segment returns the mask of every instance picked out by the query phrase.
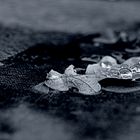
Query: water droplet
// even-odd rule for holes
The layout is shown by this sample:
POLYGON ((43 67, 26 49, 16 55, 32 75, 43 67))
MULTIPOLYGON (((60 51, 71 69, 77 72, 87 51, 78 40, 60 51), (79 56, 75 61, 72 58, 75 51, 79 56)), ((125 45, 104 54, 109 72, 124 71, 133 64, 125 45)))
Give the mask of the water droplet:
POLYGON ((110 62, 101 62, 101 64, 100 64, 102 68, 105 68, 110 69, 112 65, 110 62))
POLYGON ((121 64, 121 68, 127 68, 130 67, 126 64, 121 64))
POLYGON ((112 57, 108 56, 106 56, 102 58, 100 62, 101 67, 103 68, 110 69, 112 66, 117 64, 116 60, 112 57))
POLYGON ((140 63, 136 64, 133 66, 131 68, 132 73, 140 73, 140 64, 138 64, 140 63))
POLYGON ((126 68, 122 68, 119 70, 121 78, 124 79, 132 79, 132 73, 130 69, 126 68))
POLYGON ((107 77, 115 78, 119 78, 120 74, 118 69, 111 69, 109 72, 109 76, 107 77))

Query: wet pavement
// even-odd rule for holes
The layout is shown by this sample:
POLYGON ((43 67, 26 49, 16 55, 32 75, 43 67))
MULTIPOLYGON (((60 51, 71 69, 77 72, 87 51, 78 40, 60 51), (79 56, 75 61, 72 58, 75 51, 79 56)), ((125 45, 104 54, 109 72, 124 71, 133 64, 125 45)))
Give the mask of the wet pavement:
MULTIPOLYGON (((44 140, 49 139, 56 140, 87 139, 108 140, 117 139, 115 140, 127 139, 134 140, 139 138, 140 122, 140 102, 139 104, 140 97, 139 90, 132 92, 137 87, 132 81, 129 85, 126 81, 115 81, 102 81, 101 84, 104 88, 101 94, 94 96, 85 96, 78 94, 73 91, 65 92, 60 92, 52 90, 47 94, 35 92, 32 88, 36 85, 45 80, 46 74, 52 68, 62 73, 68 65, 73 64, 77 67, 86 68, 89 62, 84 61, 80 58, 87 56, 88 58, 92 54, 97 56, 112 55, 113 51, 118 48, 118 53, 124 53, 124 60, 132 56, 137 56, 140 54, 131 52, 127 53, 125 50, 132 47, 131 42, 127 42, 119 41, 119 43, 110 44, 110 46, 105 44, 100 45, 97 47, 93 45, 92 40, 99 36, 94 34, 89 36, 85 35, 60 33, 35 33, 26 35, 30 42, 36 38, 35 43, 33 42, 30 48, 18 54, 3 61, 4 66, 1 66, 0 73, 0 92, 1 90, 0 99, 0 139, 7 140, 37 139, 36 140, 40 139, 44 140), (132 91, 126 94, 118 92, 117 90, 123 91, 124 87, 126 88, 131 87, 132 91), (106 52, 100 50, 104 48, 106 48, 106 52), (84 46, 88 46, 89 50, 84 46), (119 47, 123 46, 123 48, 119 47)), ((119 54, 116 58, 118 62, 121 61, 119 54)), ((22 32, 19 36, 23 37, 22 32)), ((136 46, 132 45, 134 50, 136 46)), ((18 38, 16 40, 18 43, 18 38)), ((137 86, 139 86, 138 82, 137 86)))
POLYGON ((140 56, 139 25, 139 15, 137 14, 139 10, 139 5, 131 2, 125 3, 126 2, 118 3, 108 2, 84 1, 79 4, 79 1, 60 1, 66 4, 61 10, 59 8, 61 4, 55 1, 49 3, 48 7, 54 6, 57 10, 49 10, 47 18, 44 21, 43 12, 35 10, 37 6, 41 7, 45 9, 44 1, 42 0, 42 6, 36 0, 33 5, 26 2, 21 7, 21 3, 16 0, 10 2, 7 0, 0 3, 4 3, 4 5, 0 10, 6 14, 0 17, 1 24, 0 29, 0 60, 4 65, 0 67, 0 140, 72 140, 138 140, 140 136, 140 106, 139 81, 133 82, 122 80, 115 80, 113 79, 101 81, 102 89, 101 94, 94 96, 84 96, 72 90, 65 92, 60 92, 52 90, 47 94, 42 94, 41 92, 37 92, 32 88, 36 85, 45 80, 47 72, 53 69, 61 73, 63 73, 66 67, 72 64, 79 68, 85 69, 87 65, 92 63, 87 59, 85 60, 81 58, 94 58, 95 62, 98 62, 104 55, 109 55, 117 59, 118 63, 121 63, 125 60, 133 56, 140 56), (92 10, 96 11, 98 7, 102 8, 108 16, 107 20, 100 18, 103 15, 98 13, 96 20, 96 24, 91 24, 92 10), (123 29, 127 32, 131 39, 127 40, 124 36, 119 35, 119 31, 123 29), (84 6, 84 10, 79 11, 75 16, 77 7, 79 9, 84 6), (110 12, 112 8, 116 11, 111 16, 110 12), (70 6, 74 4, 75 5, 74 10, 70 10, 70 6), (115 38, 111 29, 116 29, 115 38), (88 6, 92 3, 96 5, 94 8, 88 6), (7 11, 10 9, 15 9, 19 12, 7 11), (78 15, 85 13, 83 19, 78 15), (123 21, 120 19, 124 19, 124 25, 117 21, 123 21), (120 11, 123 14, 120 14, 117 8, 121 6, 120 11), (58 12, 58 19, 55 18, 56 11, 58 12), (93 29, 99 24, 97 31, 93 29), (63 27, 62 21, 67 21, 63 27), (101 38, 106 38, 110 40, 105 41, 101 38), (128 91, 127 93, 123 93, 124 89, 128 91), (49 21, 47 21, 48 17, 52 17, 49 21), (112 38, 118 39, 112 42, 112 38), (38 22, 35 25, 36 17, 38 22), (68 12, 64 13, 63 14, 63 10, 68 12), (71 23, 69 19, 73 19, 71 23), (26 5, 28 10, 25 10, 26 5), (29 17, 26 16, 29 12, 29 17), (55 24, 49 24, 53 22, 55 24), (132 18, 127 18, 128 16, 132 18))

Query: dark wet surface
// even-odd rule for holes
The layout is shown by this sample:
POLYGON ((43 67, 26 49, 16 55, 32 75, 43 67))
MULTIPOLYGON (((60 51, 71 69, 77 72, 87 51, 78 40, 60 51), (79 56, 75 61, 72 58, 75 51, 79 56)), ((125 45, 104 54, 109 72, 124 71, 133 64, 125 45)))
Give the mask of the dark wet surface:
MULTIPOLYGON (((83 56, 91 58, 91 55, 95 54, 96 58, 108 55, 116 56, 117 61, 120 63, 126 59, 133 56, 139 56, 140 52, 138 39, 124 41, 124 40, 119 37, 118 41, 114 43, 96 43, 92 41, 95 38, 100 38, 97 34, 86 35, 80 34, 68 34, 57 32, 41 33, 31 33, 30 31, 25 35, 28 40, 25 44, 31 42, 30 48, 2 62, 6 65, 1 66, 0 73, 0 140, 45 140, 73 140, 84 139, 91 140, 89 139, 100 140, 135 140, 139 139, 140 125, 140 97, 139 90, 134 90, 139 86, 139 82, 135 83, 126 81, 110 80, 101 81, 103 88, 102 93, 96 96, 84 96, 72 91, 66 92, 60 92, 52 90, 47 94, 36 93, 32 88, 36 85, 45 80, 46 74, 48 72, 52 69, 56 70, 62 73, 68 65, 73 64, 77 67, 85 68, 90 62, 86 61, 82 61, 83 56), (130 86, 133 91, 124 94, 116 91, 123 91, 124 85, 127 90, 130 86), (137 52, 131 51, 137 49, 137 52), (129 54, 127 51, 129 48, 129 54)), ((24 37, 21 30, 16 39, 17 42, 20 42, 20 38, 24 37)), ((10 44, 14 43, 12 39, 10 44)))

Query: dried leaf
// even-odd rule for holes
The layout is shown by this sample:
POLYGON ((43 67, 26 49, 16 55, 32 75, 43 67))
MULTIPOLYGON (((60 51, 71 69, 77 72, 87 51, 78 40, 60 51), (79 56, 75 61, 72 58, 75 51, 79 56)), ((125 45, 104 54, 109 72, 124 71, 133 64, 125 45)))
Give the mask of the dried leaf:
POLYGON ((41 83, 33 87, 33 90, 36 92, 42 93, 46 94, 49 93, 49 88, 46 86, 45 86, 44 82, 41 83))
POLYGON ((48 73, 47 77, 47 81, 46 79, 45 84, 46 85, 50 88, 61 91, 68 91, 68 89, 69 89, 65 80, 65 76, 64 75, 57 72, 53 70, 52 70, 48 73))
POLYGON ((74 87, 78 89, 80 93, 87 95, 94 95, 99 94, 99 92, 101 89, 101 87, 96 78, 94 75, 81 75, 77 74, 75 70, 73 65, 71 65, 65 70, 64 74, 61 74, 53 70, 50 71, 47 77, 48 80, 45 81, 45 84, 49 87, 56 90, 62 91, 66 91, 70 88, 74 87))
POLYGON ((71 75, 77 75, 76 70, 75 70, 73 65, 71 65, 67 68, 66 69, 64 73, 64 74, 68 76, 71 75))
POLYGON ((67 79, 69 87, 76 87, 79 91, 81 93, 87 95, 94 95, 99 94, 100 89, 101 91, 101 87, 100 85, 96 79, 97 78, 93 75, 74 75, 76 76, 71 76, 67 77, 67 79))
POLYGON ((125 64, 129 66, 132 66, 140 62, 140 57, 131 57, 131 58, 127 60, 122 64, 125 64))
POLYGON ((86 72, 84 75, 78 74, 76 72, 73 65, 71 65, 65 70, 64 74, 59 73, 56 71, 52 70, 47 74, 46 81, 42 84, 37 85, 39 86, 35 86, 35 89, 43 91, 43 93, 48 93, 48 88, 42 87, 40 87, 45 85, 50 88, 60 91, 67 91, 71 88, 74 87, 78 89, 81 94, 88 95, 95 95, 100 93, 101 87, 99 83, 98 82, 103 79, 107 78, 126 79, 132 80, 140 78, 140 57, 134 57, 129 59, 120 65, 118 65, 115 59, 109 56, 106 56, 102 58, 101 61, 96 64, 90 65, 87 66, 86 72))
POLYGON ((91 65, 89 65, 87 66, 86 73, 88 75, 95 75, 95 77, 97 80, 98 81, 99 81, 106 78, 106 77, 103 73, 103 69, 101 67, 99 63, 91 65))
POLYGON ((71 65, 65 70, 64 74, 59 73, 56 71, 52 70, 47 74, 46 81, 34 87, 35 90, 45 93, 48 93, 50 88, 60 91, 67 91, 71 88, 74 87, 78 89, 81 94, 88 95, 95 95, 100 93, 101 87, 99 83, 98 82, 103 79, 108 78, 124 79, 131 80, 139 79, 140 77, 140 57, 133 57, 127 60, 123 63, 119 65, 114 58, 113 58, 109 56, 104 56, 97 64, 89 65, 88 66, 84 75, 78 74, 77 73, 73 65, 71 65))

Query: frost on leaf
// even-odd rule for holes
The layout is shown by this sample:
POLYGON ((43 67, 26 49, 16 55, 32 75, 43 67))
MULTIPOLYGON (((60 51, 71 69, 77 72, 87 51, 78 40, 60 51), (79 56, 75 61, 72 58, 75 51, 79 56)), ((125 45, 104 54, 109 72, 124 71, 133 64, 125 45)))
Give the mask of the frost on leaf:
POLYGON ((105 76, 99 63, 96 64, 88 65, 86 70, 86 74, 89 75, 95 75, 95 77, 97 80, 98 81, 99 81, 106 78, 106 76, 105 76))
POLYGON ((140 57, 133 57, 131 58, 130 58, 123 63, 124 64, 129 65, 127 66, 132 66, 140 62, 140 57))
POLYGON ((45 82, 46 85, 51 88, 57 90, 62 91, 66 91, 73 87, 77 88, 78 89, 80 93, 87 95, 94 95, 98 94, 101 89, 101 87, 96 78, 95 75, 85 75, 87 74, 83 75, 77 74, 75 70, 73 65, 71 65, 65 70, 64 74, 61 74, 53 70, 50 71, 47 76, 47 80, 45 82))
POLYGON ((86 70, 85 74, 77 74, 76 70, 75 70, 73 65, 71 65, 67 68, 65 69, 64 74, 62 74, 56 71, 52 70, 47 74, 46 81, 34 87, 35 90, 38 91, 45 93, 47 93, 49 92, 49 88, 60 91, 67 91, 71 88, 76 88, 80 91, 78 92, 85 95, 95 95, 100 93, 101 87, 99 83, 98 84, 99 81, 107 78, 111 78, 129 80, 133 80, 140 79, 140 57, 133 57, 127 60, 123 63, 121 64, 117 64, 117 62, 114 58, 109 56, 105 56, 97 63, 96 64, 88 65, 86 70))
POLYGON ((133 57, 129 59, 124 62, 123 64, 124 66, 124 64, 128 66, 131 71, 132 77, 132 79, 133 81, 137 79, 140 79, 140 57, 133 57))
POLYGON ((68 76, 73 75, 77 75, 76 70, 75 70, 73 65, 71 65, 67 68, 66 69, 64 73, 64 74, 68 76))
POLYGON ((67 84, 65 80, 65 76, 64 75, 57 72, 53 70, 51 70, 48 74, 46 78, 48 79, 45 81, 45 85, 46 85, 50 88, 61 91, 68 91, 68 89, 69 89, 67 84))
POLYGON ((100 85, 96 79, 97 78, 93 75, 74 75, 76 76, 71 76, 67 77, 67 79, 69 87, 74 87, 78 89, 80 93, 87 95, 94 95, 99 94, 100 89, 101 91, 101 87, 100 85))
POLYGON ((49 88, 46 86, 45 86, 44 82, 41 83, 33 87, 34 92, 47 94, 48 92, 49 94, 49 88))

